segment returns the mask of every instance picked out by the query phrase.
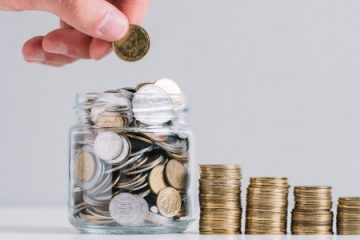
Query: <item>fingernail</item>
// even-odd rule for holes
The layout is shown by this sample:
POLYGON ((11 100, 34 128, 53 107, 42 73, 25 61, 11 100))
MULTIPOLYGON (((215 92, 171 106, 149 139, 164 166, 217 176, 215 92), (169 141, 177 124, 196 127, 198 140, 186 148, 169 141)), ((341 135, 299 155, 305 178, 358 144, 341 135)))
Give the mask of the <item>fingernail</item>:
POLYGON ((117 11, 113 10, 112 10, 107 13, 99 27, 98 30, 99 35, 107 40, 111 41, 115 41, 123 37, 126 33, 128 29, 128 23, 127 19, 120 15, 117 11))
POLYGON ((28 61, 30 62, 37 63, 41 63, 45 61, 45 56, 44 52, 40 51, 36 53, 35 53, 27 58, 28 61))
POLYGON ((47 51, 51 52, 52 53, 66 55, 68 54, 68 49, 66 45, 62 43, 58 43, 57 45, 53 46, 53 47, 46 50, 47 51))

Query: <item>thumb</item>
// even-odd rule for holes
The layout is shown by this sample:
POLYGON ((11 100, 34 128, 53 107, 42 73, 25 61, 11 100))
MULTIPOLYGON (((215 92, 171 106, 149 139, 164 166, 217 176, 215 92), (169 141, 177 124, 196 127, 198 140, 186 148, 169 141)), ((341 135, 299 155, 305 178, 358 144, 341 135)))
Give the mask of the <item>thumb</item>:
POLYGON ((17 2, 16 10, 41 10, 50 12, 61 18, 62 20, 76 29, 90 36, 108 41, 115 41, 123 37, 127 33, 129 25, 127 17, 117 8, 115 6, 104 0, 10 0, 10 2, 17 2), (21 6, 20 2, 24 2, 24 7, 21 6))

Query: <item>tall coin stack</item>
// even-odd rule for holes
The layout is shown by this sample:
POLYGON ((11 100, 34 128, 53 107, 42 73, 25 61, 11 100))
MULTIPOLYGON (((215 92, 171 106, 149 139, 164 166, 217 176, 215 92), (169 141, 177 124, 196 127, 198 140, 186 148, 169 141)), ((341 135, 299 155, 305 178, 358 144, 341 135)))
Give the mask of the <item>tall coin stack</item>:
POLYGON ((346 198, 342 197, 344 198, 339 198, 337 214, 337 233, 340 235, 360 235, 360 197, 348 197, 346 198))
POLYGON ((242 178, 240 165, 200 165, 201 174, 199 183, 200 197, 200 206, 201 210, 200 219, 200 234, 241 234, 241 217, 242 213, 241 204, 241 180, 242 178))
POLYGON ((254 177, 250 179, 250 184, 247 191, 246 229, 245 230, 246 234, 286 234, 287 230, 287 220, 288 198, 289 185, 287 178, 272 178, 254 177))
POLYGON ((312 234, 310 235, 333 234, 333 222, 332 201, 332 196, 331 192, 332 188, 327 186, 299 186, 294 188, 295 207, 292 212, 292 224, 291 229, 293 234, 298 234, 305 235, 312 234))

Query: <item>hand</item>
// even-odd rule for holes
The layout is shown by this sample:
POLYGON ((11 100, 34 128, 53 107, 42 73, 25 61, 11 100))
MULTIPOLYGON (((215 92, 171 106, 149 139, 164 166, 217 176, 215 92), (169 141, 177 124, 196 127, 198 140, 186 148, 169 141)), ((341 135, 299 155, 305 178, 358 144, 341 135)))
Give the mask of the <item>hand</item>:
POLYGON ((150 0, 46 0, 0 0, 0 10, 22 11, 25 10, 38 10, 50 12, 56 15, 61 19, 60 24, 60 28, 56 29, 44 36, 37 36, 27 41, 23 47, 23 55, 25 60, 29 62, 45 64, 53 66, 62 66, 73 62, 80 59, 100 59, 107 55, 111 50, 111 42, 122 38, 126 33, 128 29, 129 23, 140 24, 144 17, 150 4, 150 0))

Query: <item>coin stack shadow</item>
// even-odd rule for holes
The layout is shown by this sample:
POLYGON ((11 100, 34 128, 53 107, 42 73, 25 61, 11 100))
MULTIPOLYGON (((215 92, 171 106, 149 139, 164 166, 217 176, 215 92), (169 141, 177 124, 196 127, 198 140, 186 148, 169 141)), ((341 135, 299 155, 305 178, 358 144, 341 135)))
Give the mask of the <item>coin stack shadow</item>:
POLYGON ((360 197, 343 197, 339 199, 337 213, 337 234, 342 235, 360 235, 360 197))
POLYGON ((199 195, 201 212, 200 215, 200 224, 199 229, 201 234, 241 234, 241 217, 242 213, 241 202, 241 183, 242 175, 240 166, 236 165, 200 165, 201 174, 199 184, 199 195))
POLYGON ((331 192, 332 188, 327 186, 296 186, 294 190, 295 207, 292 212, 292 227, 291 225, 292 234, 303 235, 322 235, 333 234, 333 222, 332 201, 332 194, 331 192))
POLYGON ((245 229, 246 234, 286 234, 287 230, 288 193, 289 189, 288 178, 272 178, 254 177, 250 179, 250 184, 247 190, 246 228, 245 229))

